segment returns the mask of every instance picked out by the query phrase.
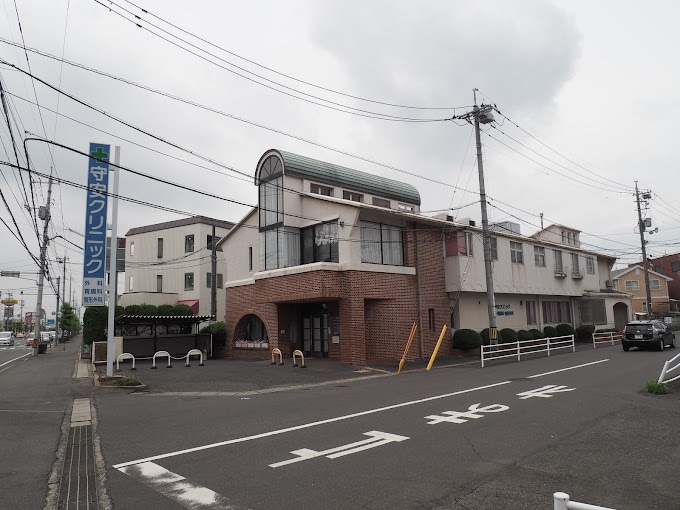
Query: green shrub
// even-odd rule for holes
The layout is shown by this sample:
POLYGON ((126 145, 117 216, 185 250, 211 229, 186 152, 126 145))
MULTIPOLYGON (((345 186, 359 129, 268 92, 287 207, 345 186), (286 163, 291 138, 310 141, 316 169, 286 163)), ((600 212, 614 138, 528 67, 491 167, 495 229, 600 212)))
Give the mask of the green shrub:
POLYGON ((142 310, 142 305, 136 304, 132 304, 127 306, 124 308, 124 314, 127 315, 143 315, 142 310))
POLYGON ((209 334, 213 334, 213 346, 217 347, 226 345, 226 327, 224 322, 216 322, 200 329, 200 333, 209 334))
POLYGON ((645 385, 645 389, 648 393, 659 394, 668 394, 668 385, 665 383, 660 383, 656 380, 649 380, 645 385))
POLYGON ((466 350, 478 347, 482 344, 482 337, 477 331, 470 329, 459 329, 454 332, 453 339, 453 346, 454 348, 466 350))
POLYGON ((592 341, 592 335, 595 330, 595 325, 582 325, 577 327, 575 331, 575 340, 582 342, 588 342, 592 341))
POLYGON ((194 315, 194 313, 190 306, 189 306, 185 304, 176 304, 173 308, 174 312, 173 315, 181 316, 194 315))
POLYGON ((550 338, 558 336, 555 327, 550 326, 546 326, 543 328, 543 332, 545 336, 546 337, 550 337, 550 338))
POLYGON ((158 305, 157 310, 158 315, 165 316, 169 316, 174 315, 174 309, 173 305, 165 304, 161 304, 163 305, 158 305))
POLYGON ((536 329, 530 329, 529 331, 531 334, 533 339, 541 339, 545 338, 545 336, 540 330, 536 329))
POLYGON ((512 343, 518 341, 518 337, 517 333, 514 329, 508 328, 503 328, 500 332, 502 340, 500 341, 503 343, 512 343))
POLYGON ((557 336, 566 336, 570 335, 575 334, 575 332, 574 328, 570 324, 562 323, 563 324, 558 324, 555 329, 556 329, 557 336))
MULTIPOLYGON (((482 339, 482 344, 485 345, 490 345, 489 330, 489 328, 484 328, 480 333, 480 335, 482 339)), ((498 337, 497 339, 498 343, 502 343, 502 338, 501 331, 497 329, 497 333, 498 337)))
POLYGON ((518 330, 517 335, 518 341, 524 341, 533 340, 533 336, 531 332, 527 330, 518 330))
MULTIPOLYGON (((108 306, 91 306, 87 307, 83 315, 83 344, 89 344, 107 340, 108 316, 108 306)), ((123 314, 123 307, 117 306, 114 315, 118 316, 123 314)))

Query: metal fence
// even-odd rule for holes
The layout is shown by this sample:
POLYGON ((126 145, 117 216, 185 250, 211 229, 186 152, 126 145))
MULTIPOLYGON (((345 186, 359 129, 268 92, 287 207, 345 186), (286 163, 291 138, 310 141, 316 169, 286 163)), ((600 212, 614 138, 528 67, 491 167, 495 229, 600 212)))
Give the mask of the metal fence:
POLYGON ((574 353, 575 349, 574 334, 564 336, 513 342, 490 345, 482 345, 480 350, 481 366, 485 367, 485 361, 494 360, 498 360, 506 358, 516 358, 519 362, 523 356, 546 352, 548 357, 552 351, 571 348, 574 353))
POLYGON ((592 334, 593 348, 595 348, 599 345, 608 344, 613 346, 616 342, 620 342, 623 337, 623 331, 615 331, 613 332, 601 332, 592 334))
POLYGON ((669 360, 665 362, 662 370, 658 380, 659 383, 670 382, 680 379, 680 374, 674 376, 670 378, 666 378, 670 372, 674 371, 680 367, 680 353, 669 360), (675 363, 675 365, 671 364, 675 363))

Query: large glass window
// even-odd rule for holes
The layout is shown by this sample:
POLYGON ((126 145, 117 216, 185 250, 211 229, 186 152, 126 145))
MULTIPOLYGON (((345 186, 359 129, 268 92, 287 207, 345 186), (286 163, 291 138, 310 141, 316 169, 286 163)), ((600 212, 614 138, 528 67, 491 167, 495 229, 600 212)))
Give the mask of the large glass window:
POLYGON ((595 299, 591 300, 586 300, 580 301, 580 306, 581 324, 592 324, 594 325, 607 324, 606 309, 604 299, 595 299))
POLYGON ((278 227, 280 228, 267 230, 260 233, 260 267, 264 270, 269 270, 278 268, 295 266, 300 264, 300 230, 290 227, 278 227))
POLYGON ((537 324, 537 310, 536 301, 526 301, 526 311, 527 325, 533 325, 537 324))
POLYGON ((571 312, 570 303, 567 301, 542 301, 543 317, 543 322, 547 324, 567 323, 571 323, 571 312))
POLYGON ((625 283, 625 290, 628 291, 638 291, 640 288, 639 281, 635 280, 626 280, 625 283))
POLYGON ((283 180, 282 175, 267 182, 260 184, 259 189, 259 213, 260 229, 275 226, 283 223, 283 189, 282 184, 283 180))
POLYGON ((334 221, 305 228, 301 230, 302 240, 302 263, 305 264, 316 262, 339 262, 338 243, 338 221, 334 221))
POLYGON ((361 248, 362 262, 367 263, 394 265, 403 265, 403 256, 402 231, 400 227, 370 222, 366 221, 361 221, 361 248))

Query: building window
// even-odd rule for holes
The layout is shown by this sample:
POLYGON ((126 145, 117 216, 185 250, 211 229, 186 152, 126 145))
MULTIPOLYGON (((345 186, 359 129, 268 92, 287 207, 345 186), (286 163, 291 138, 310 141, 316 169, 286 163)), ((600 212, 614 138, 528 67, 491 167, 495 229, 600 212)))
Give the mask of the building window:
POLYGON ((656 279, 650 279, 650 290, 660 290, 660 280, 656 279))
POLYGON ((129 291, 133 291, 134 285, 134 278, 135 277, 131 276, 129 278, 129 284, 128 289, 129 291))
MULTIPOLYGON (((216 282, 216 288, 220 290, 223 286, 223 275, 219 273, 217 273, 216 282)), ((212 288, 212 273, 208 272, 207 275, 206 282, 207 280, 207 288, 212 288)))
POLYGON ((343 199, 363 203, 364 199, 363 194, 361 194, 344 190, 343 193, 343 199))
POLYGON ((639 285, 639 281, 635 280, 626 280, 625 283, 625 290, 628 291, 638 291, 640 287, 639 285))
POLYGON ((523 264, 523 258, 522 243, 510 241, 511 259, 511 263, 523 264))
MULTIPOLYGON (((207 235, 206 241, 206 245, 209 250, 212 250, 213 246, 213 236, 211 235, 207 235)), ((214 237, 216 245, 221 239, 221 237, 217 236, 214 237)), ((223 250, 221 246, 217 246, 215 250, 215 251, 222 252, 223 250)))
POLYGON ((647 303, 648 302, 644 301, 642 303, 642 311, 645 312, 647 311, 647 303))
POLYGON ((581 321, 580 319, 581 324, 589 324, 596 325, 607 324, 606 309, 604 299, 594 299, 592 300, 584 300, 579 302, 581 321))
POLYGON ((321 185, 315 184, 311 184, 310 187, 310 192, 314 194, 317 194, 325 196, 333 196, 333 188, 321 185))
POLYGON ((157 291, 158 293, 162 293, 163 291, 163 285, 162 283, 163 279, 162 275, 157 275, 157 291))
POLYGON ((462 255, 472 257, 473 255, 473 234, 470 232, 458 232, 459 242, 459 254, 462 255))
POLYGON ((661 265, 655 265, 653 270, 658 273, 661 274, 663 274, 663 266, 661 265))
POLYGON ((566 244, 566 233, 563 229, 561 232, 561 236, 562 244, 566 244))
POLYGON ((415 212, 415 206, 407 204, 400 203, 398 204, 398 208, 400 211, 409 212, 411 213, 415 212))
POLYGON ((578 254, 573 253, 571 254, 572 270, 572 274, 576 274, 580 273, 579 260, 578 254))
POLYGON ((526 313, 527 325, 537 325, 537 305, 536 301, 526 301, 526 313))
POLYGON ((301 230, 302 244, 302 264, 307 264, 315 262, 339 262, 338 222, 334 221, 305 228, 301 230))
POLYGON ((259 223, 260 229, 271 228, 279 225, 283 223, 283 195, 282 176, 270 180, 259 185, 259 223))
POLYGON ((562 252, 558 250, 553 250, 555 267, 555 272, 558 273, 562 273, 564 272, 562 256, 562 252))
POLYGON ((595 261, 594 257, 588 256, 586 256, 586 270, 588 274, 595 274, 595 261))
POLYGON ((570 303, 567 301, 542 301, 543 317, 543 322, 548 324, 571 323, 571 314, 570 303))
POLYGON ((391 204, 389 200, 384 199, 376 197, 372 197, 372 205, 373 205, 386 208, 390 208, 391 204))
POLYGON ((194 273, 192 272, 190 273, 185 273, 184 276, 184 289, 185 291, 194 290, 194 273))
POLYGON ((403 265, 402 231, 400 227, 364 221, 361 221, 361 259, 363 263, 369 263, 391 265, 403 265))
POLYGON ((185 238, 185 253, 189 253, 194 251, 194 236, 193 234, 191 235, 186 235, 185 238))
POLYGON ((134 256, 134 250, 135 252, 134 246, 135 244, 133 240, 130 244, 130 256, 134 256))
POLYGON ((545 267, 545 247, 535 246, 534 247, 535 266, 540 267, 545 267))
POLYGON ((300 241, 300 230, 292 227, 278 227, 280 228, 260 232, 260 269, 267 270, 296 266, 300 264, 300 256, 301 252, 300 241))
POLYGON ((491 237, 490 240, 490 249, 491 259, 494 260, 498 260, 497 243, 497 238, 495 237, 491 237))
POLYGON ((157 258, 163 258, 163 238, 158 238, 157 241, 157 258))
POLYGON ((428 311, 428 325, 429 329, 434 331, 436 327, 435 318, 435 311, 433 308, 429 308, 428 311))
POLYGON ((680 261, 676 261, 671 263, 671 271, 676 272, 680 272, 680 261))
POLYGON ((249 247, 248 248, 248 259, 249 271, 252 271, 253 269, 253 247, 251 246, 249 247))

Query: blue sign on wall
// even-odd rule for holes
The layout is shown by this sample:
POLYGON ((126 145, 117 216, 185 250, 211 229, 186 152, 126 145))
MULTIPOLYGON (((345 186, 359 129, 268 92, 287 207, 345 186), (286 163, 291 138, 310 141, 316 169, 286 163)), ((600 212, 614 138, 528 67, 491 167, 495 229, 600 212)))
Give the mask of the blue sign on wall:
POLYGON ((108 190, 110 145, 90 143, 88 166, 88 183, 86 207, 84 259, 83 290, 82 302, 83 306, 105 306, 105 269, 107 228, 107 198, 108 190))

